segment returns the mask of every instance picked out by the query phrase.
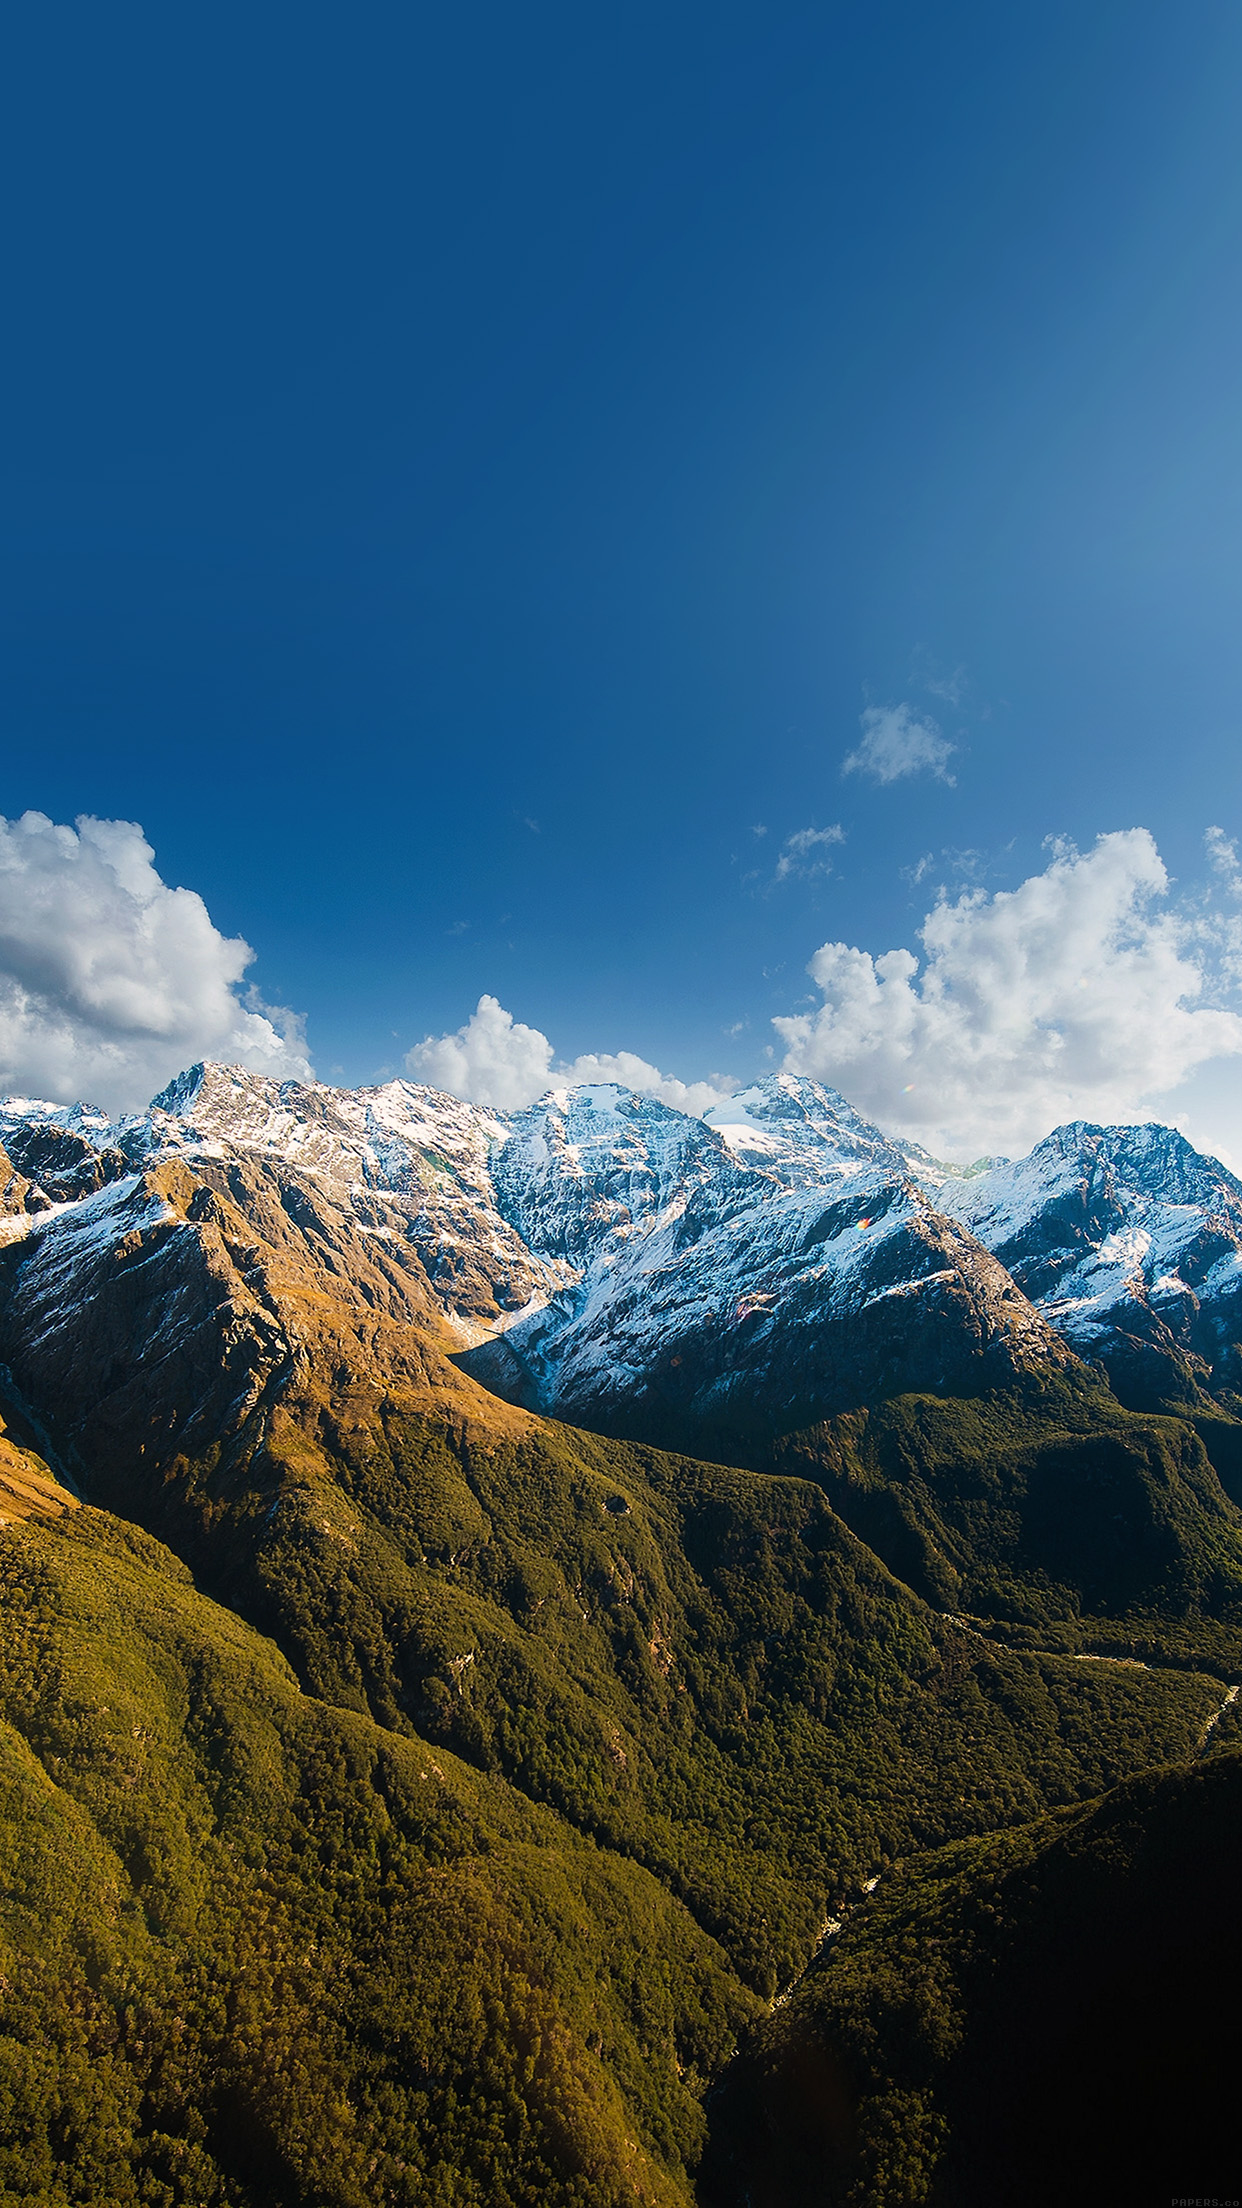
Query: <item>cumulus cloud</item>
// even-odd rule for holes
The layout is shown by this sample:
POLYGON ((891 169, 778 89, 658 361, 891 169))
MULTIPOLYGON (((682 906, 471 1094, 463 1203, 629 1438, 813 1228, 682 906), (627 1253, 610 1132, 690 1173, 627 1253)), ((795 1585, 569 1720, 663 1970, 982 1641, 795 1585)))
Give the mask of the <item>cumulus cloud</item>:
POLYGON ((796 832, 786 839, 777 862, 774 879, 779 882, 799 875, 826 874, 831 872, 832 862, 828 854, 831 848, 844 842, 846 834, 839 823, 822 830, 807 828, 796 832))
POLYGON ((203 1056, 233 1061, 282 1078, 310 1078, 300 1023, 290 1012, 236 992, 254 954, 243 940, 220 935, 197 893, 162 882, 140 825, 81 816, 73 829, 30 811, 14 822, 0 818, 0 1089, 67 1102, 85 1098, 117 1111, 141 1106, 178 1071, 203 1056))
POLYGON ((841 942, 824 944, 808 966, 825 999, 818 1011, 773 1022, 786 1045, 785 1066, 841 1087, 854 1103, 945 1155, 1023 1150, 1059 1122, 1079 1118, 1121 1122, 1150 1115, 1150 1100, 1164 1096, 1210 1060, 1242 1053, 1242 1017, 1206 999, 1212 977, 1201 931, 1168 903, 1168 877, 1151 834, 1137 829, 1102 836, 1088 854, 1058 846, 1048 867, 1011 892, 973 891, 937 904, 922 927, 923 963, 904 947, 877 957, 841 942))
POLYGON ((617 1083, 694 1115, 705 1111, 731 1093, 728 1086, 715 1082, 682 1083, 632 1053, 586 1054, 569 1063, 555 1063, 552 1043, 538 1030, 515 1021, 494 996, 483 995, 470 1019, 455 1033, 426 1038, 406 1055, 405 1066, 415 1080, 455 1095, 504 1110, 520 1110, 537 1101, 552 1086, 617 1083))
POLYGON ((869 707, 859 719, 863 734, 861 744, 843 760, 842 772, 865 772, 882 784, 888 784, 925 770, 952 786, 955 779, 947 770, 947 763, 957 747, 944 737, 937 722, 929 716, 920 719, 907 703, 883 707, 869 707))

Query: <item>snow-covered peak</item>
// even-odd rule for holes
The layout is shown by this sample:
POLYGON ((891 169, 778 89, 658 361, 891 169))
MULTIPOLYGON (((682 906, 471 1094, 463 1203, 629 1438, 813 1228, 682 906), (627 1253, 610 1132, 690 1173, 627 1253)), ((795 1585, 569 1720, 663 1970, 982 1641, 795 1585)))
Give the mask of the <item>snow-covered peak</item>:
MULTIPOLYGON (((244 1160, 281 1184, 316 1191, 423 1276, 463 1342, 520 1324, 553 1370, 555 1340, 590 1342, 589 1368, 602 1372, 624 1338, 641 1364, 660 1354, 644 1315, 691 1297, 706 1327, 801 1328, 812 1369, 820 1290, 803 1307, 794 1280, 832 1282, 849 1305, 863 1256, 890 1238, 880 1219, 909 1221, 911 1265, 934 1246, 936 1275, 967 1274, 986 1249, 1074 1346, 1112 1366, 1120 1342, 1199 1374, 1242 1367, 1242 1182, 1165 1126, 1063 1126, 1021 1160, 971 1172, 945 1167, 866 1120, 837 1091, 798 1075, 773 1074, 699 1118, 610 1082, 554 1089, 529 1110, 511 1116, 400 1078, 358 1091, 290 1082, 209 1061, 187 1069, 144 1112, 114 1121, 90 1107, 14 1098, 0 1104, 0 1135, 13 1171, 0 1196, 5 1239, 25 1239, 29 1221, 173 1157, 220 1183, 244 1160)), ((905 1292, 896 1260, 883 1298, 905 1292)))
POLYGON ((1029 1230, 1036 1220, 1056 1221, 1058 1246, 1098 1247, 1108 1236, 1146 1216, 1150 1208, 1192 1210, 1198 1215, 1218 1216, 1242 1232, 1242 1183, 1216 1161, 1197 1152, 1177 1130, 1156 1123, 1108 1127, 1073 1121, 1053 1131, 1023 1159, 1005 1163, 944 1190, 941 1205, 963 1219, 994 1249, 1029 1230))
POLYGON ((1136 1400, 1157 1399, 1212 1371, 1236 1384, 1237 1343, 1242 1339, 1242 1184, 1217 1161, 1198 1153, 1178 1131, 1155 1123, 1115 1127, 1075 1121, 1057 1129, 1023 1158, 939 1191, 940 1207, 962 1219, 1084 1355, 1100 1357, 1136 1400))
POLYGON ((867 1167, 907 1176, 911 1170, 910 1151, 860 1115, 840 1093, 803 1076, 781 1073, 769 1076, 710 1110, 706 1121, 717 1129, 736 1157, 764 1167, 788 1187, 810 1186, 852 1175, 867 1167))
POLYGON ((534 1250, 580 1263, 607 1247, 685 1215, 689 1206, 709 1201, 714 1210, 770 1192, 773 1183, 738 1162, 717 1130, 652 1098, 609 1083, 557 1090, 511 1120, 508 1138, 493 1154, 492 1173, 501 1210, 534 1250))

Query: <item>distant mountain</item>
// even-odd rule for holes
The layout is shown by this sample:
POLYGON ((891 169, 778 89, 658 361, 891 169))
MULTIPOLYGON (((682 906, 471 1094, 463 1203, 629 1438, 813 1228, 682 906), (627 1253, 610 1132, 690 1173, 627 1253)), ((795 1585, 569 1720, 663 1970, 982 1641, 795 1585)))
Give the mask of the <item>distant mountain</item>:
POLYGON ((1229 1368, 1237 1185, 1168 1130, 1063 1130, 1021 1163, 965 1178, 914 1158, 821 1085, 778 1074, 724 1107, 732 1117, 713 1125, 608 1084, 554 1092, 526 1113, 504 1116, 403 1081, 357 1092, 276 1083, 233 1067, 193 1067, 144 1112, 113 1123, 91 1110, 12 1102, 0 1108, 9 1164, 0 1175, 0 1242, 13 1250, 0 1353, 41 1419, 61 1472, 130 1509, 133 1462, 198 1457, 339 1369, 457 1416, 474 1380, 512 1405, 625 1438, 817 1480, 843 1518, 892 1570, 933 1604, 1002 1619, 1048 1645, 1171 1648, 1220 1662, 1242 1632, 1242 1522, 1212 1467, 1242 1501, 1242 1426, 1206 1385, 1229 1368), (1195 1425, 1136 1423, 1100 1383, 1115 1371, 1123 1398, 1188 1411, 1195 1425), (1215 1365, 1173 1340, 1157 1301, 1204 1337, 1206 1309, 1219 1332, 1215 1365), (1161 1266, 1158 1292, 1109 1253, 1125 1237, 1161 1266), (1105 1284, 1096 1298, 1064 1296, 1066 1280, 1105 1284), (1095 1365, 1080 1364, 1056 1316, 1095 1365))
POLYGON ((952 1169, 867 1122, 839 1094, 801 1077, 773 1074, 700 1120, 611 1085, 556 1091, 524 1114, 504 1115, 402 1080, 355 1092, 277 1083, 232 1067, 190 1068, 144 1112, 115 1122, 89 1109, 9 1099, 0 1108, 13 1192, 0 1200, 14 1221, 80 1198, 162 1159, 232 1158, 291 1172, 332 1195, 399 1270, 413 1270, 489 1387, 529 1406, 636 1433, 726 1444, 915 1387, 963 1392, 1067 1368, 1062 1345, 1105 1372, 1122 1400, 1138 1408, 1200 1403, 1242 1384, 1242 1183, 1167 1127, 1059 1128, 1023 1160, 952 1169))
POLYGON ((507 1136, 508 1123, 495 1113, 404 1081, 356 1091, 278 1082, 236 1067, 198 1064, 170 1084, 146 1111, 114 1122, 85 1106, 59 1107, 17 1098, 0 1101, 0 1142, 30 1190, 0 1204, 29 1213, 167 1160, 241 1160, 269 1172, 293 1172, 344 1206, 359 1234, 373 1238, 396 1264, 414 1268, 464 1342, 490 1331, 535 1297, 544 1297, 573 1276, 567 1268, 533 1259, 496 1210, 489 1168, 489 1152, 507 1136))
POLYGON ((865 1400, 918 1388, 971 1392, 1065 1370, 1073 1364, 1058 1336, 973 1235, 931 1203, 895 1146, 815 1085, 779 1077, 762 1096, 751 1091, 749 1120, 713 1127, 617 1088, 586 1088, 554 1095, 518 1118, 492 1161, 497 1205, 534 1255, 574 1262, 578 1279, 462 1361, 467 1369, 511 1399, 590 1425, 737 1459, 759 1441, 865 1400))
POLYGON ((1242 1183, 1216 1161, 1198 1154, 1176 1130, 1154 1124, 1105 1128, 1079 1122, 1057 1129, 1024 1159, 939 1191, 941 1205, 968 1225, 1081 1357, 1101 1361, 1117 1394, 1137 1407, 1195 1398, 1203 1388, 1237 1389, 1242 1382, 1242 1183))
POLYGON ((907 1175, 915 1163, 926 1168, 927 1177, 935 1177, 939 1169, 925 1151, 900 1143, 860 1116, 842 1095, 804 1077, 777 1073, 740 1092, 705 1115, 708 1123, 718 1127, 730 1149, 749 1162, 761 1165, 789 1187, 808 1186, 825 1179, 844 1178, 868 1169, 898 1176, 907 1175))

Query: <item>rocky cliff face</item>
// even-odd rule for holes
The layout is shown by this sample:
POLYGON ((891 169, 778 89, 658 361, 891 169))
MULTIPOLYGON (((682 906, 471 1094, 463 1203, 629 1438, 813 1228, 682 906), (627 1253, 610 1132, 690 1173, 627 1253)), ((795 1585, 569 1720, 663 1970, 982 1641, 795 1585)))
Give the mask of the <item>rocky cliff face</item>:
MULTIPOLYGON (((0 1219, 0 1413, 62 1483, 152 1525, 218 1582, 229 1566, 220 1549, 220 1527, 247 1559, 285 1537, 292 1519, 311 1550, 353 1538, 339 1507, 321 1511, 315 1501, 324 1434, 352 1424, 361 1432, 390 1405, 461 1431, 510 1432, 528 1422, 478 1388, 448 1360, 461 1332, 449 1324, 419 1254, 419 1238, 434 1236, 422 1184, 375 1197, 339 1147, 323 1172, 290 1163, 274 1140, 224 1141, 218 1116, 205 1127, 163 1106, 142 1120, 109 1130, 129 1170, 85 1195, 59 1200, 10 1171, 7 1215, 0 1219)), ((237 1085, 258 1114, 266 1084, 207 1076, 197 1091, 209 1106, 237 1085)), ((478 1302, 490 1279, 471 1243, 464 1293, 478 1302)), ((469 1196, 455 1179, 445 1209, 447 1235, 469 1196)), ((79 1133, 51 1120, 46 1140, 79 1133)), ((508 1279, 504 1246, 496 1268, 508 1279)))

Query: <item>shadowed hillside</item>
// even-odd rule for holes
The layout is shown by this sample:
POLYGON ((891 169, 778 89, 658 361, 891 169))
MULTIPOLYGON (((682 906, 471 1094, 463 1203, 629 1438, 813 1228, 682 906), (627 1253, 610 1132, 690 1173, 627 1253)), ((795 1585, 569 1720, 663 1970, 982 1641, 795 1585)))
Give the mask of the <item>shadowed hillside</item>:
POLYGON ((1242 1821, 1242 1754, 1224 1749, 1195 1764, 1130 1780, 1088 1810, 1061 1813, 1003 1837, 944 1850, 880 1883, 783 2010, 761 2027, 713 2100, 713 2143, 699 2192, 705 2208, 1044 2208, 1049 2201, 1122 2201, 1146 2208, 1180 2197, 1231 2198, 1237 2189, 1236 2044, 1231 2007, 1242 1955, 1235 1899, 1237 1840, 1242 1821))

